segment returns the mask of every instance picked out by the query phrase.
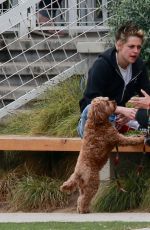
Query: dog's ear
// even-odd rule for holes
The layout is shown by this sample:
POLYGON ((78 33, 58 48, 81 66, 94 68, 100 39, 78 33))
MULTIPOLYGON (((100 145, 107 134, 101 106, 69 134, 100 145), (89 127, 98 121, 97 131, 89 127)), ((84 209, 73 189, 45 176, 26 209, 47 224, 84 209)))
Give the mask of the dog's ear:
POLYGON ((93 103, 92 107, 93 113, 93 115, 94 123, 97 124, 103 123, 108 117, 106 111, 106 101, 101 100, 101 101, 93 103))
POLYGON ((94 99, 91 104, 91 114, 95 124, 99 124, 105 122, 111 114, 115 111, 116 107, 116 105, 115 101, 110 101, 108 98, 104 97, 98 97, 94 99))

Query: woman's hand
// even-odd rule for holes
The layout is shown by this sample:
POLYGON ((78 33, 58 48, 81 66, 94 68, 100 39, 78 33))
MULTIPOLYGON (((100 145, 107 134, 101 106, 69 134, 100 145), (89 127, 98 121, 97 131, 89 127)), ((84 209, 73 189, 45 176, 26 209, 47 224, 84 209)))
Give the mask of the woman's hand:
POLYGON ((115 125, 118 130, 121 129, 122 126, 128 123, 130 119, 121 114, 117 115, 117 116, 116 120, 115 125))
POLYGON ((150 109, 150 96, 143 90, 141 90, 141 91, 144 96, 145 97, 133 97, 129 100, 129 104, 130 103, 136 108, 150 109))
POLYGON ((137 109, 133 108, 130 108, 118 106, 115 112, 117 114, 122 117, 123 117, 124 120, 126 118, 128 120, 134 120, 135 118, 135 114, 136 116, 137 109))

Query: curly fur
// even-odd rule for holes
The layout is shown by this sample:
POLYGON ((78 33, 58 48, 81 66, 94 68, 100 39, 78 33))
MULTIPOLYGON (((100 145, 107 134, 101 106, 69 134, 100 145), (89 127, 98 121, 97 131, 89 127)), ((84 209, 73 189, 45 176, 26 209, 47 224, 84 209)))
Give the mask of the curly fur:
POLYGON ((99 183, 99 172, 108 160, 109 155, 113 148, 117 145, 136 145, 144 142, 144 136, 138 137, 126 137, 119 133, 111 124, 108 120, 108 117, 115 111, 116 107, 116 102, 112 101, 105 97, 98 97, 92 100, 91 106, 89 110, 88 117, 85 127, 83 140, 81 149, 75 168, 74 172, 67 181, 63 183, 63 184, 60 188, 61 191, 68 192, 72 192, 78 188, 79 190, 79 195, 77 203, 77 211, 80 213, 89 213, 89 207, 91 200, 96 193, 98 189, 99 183))

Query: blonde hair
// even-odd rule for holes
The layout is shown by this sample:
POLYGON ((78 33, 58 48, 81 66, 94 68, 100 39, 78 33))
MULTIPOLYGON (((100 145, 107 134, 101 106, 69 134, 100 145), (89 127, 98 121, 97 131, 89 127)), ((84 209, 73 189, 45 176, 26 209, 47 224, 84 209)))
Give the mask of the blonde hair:
POLYGON ((134 36, 139 37, 142 41, 143 43, 144 41, 144 31, 141 29, 136 25, 131 22, 127 22, 127 23, 121 26, 117 31, 115 37, 116 41, 120 40, 124 42, 128 41, 127 40, 130 36, 134 36))

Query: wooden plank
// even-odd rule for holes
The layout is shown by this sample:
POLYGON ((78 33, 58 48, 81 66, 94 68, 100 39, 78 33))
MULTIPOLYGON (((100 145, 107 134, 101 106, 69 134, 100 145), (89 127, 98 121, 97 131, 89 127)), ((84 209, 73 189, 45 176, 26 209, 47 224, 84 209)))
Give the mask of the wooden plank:
MULTIPOLYGON (((139 153, 143 152, 143 144, 139 144, 141 145, 131 146, 119 146, 118 149, 119 152, 126 152, 135 153, 139 153)), ((145 150, 146 152, 150 152, 150 146, 146 146, 145 150)), ((114 148, 112 152, 116 152, 116 148, 114 148)))
MULTIPOLYGON (((79 138, 62 138, 43 136, 29 136, 11 135, 4 135, 0 136, 0 150, 9 150, 36 151, 52 151, 79 152, 81 147, 82 140, 79 138)), ((143 152, 143 144, 136 146, 119 146, 119 152, 130 152, 132 153, 143 152)), ((150 147, 146 145, 146 152, 150 152, 150 147)), ((116 148, 114 148, 112 152, 116 152, 116 148)))
POLYGON ((0 150, 14 150, 33 151, 79 151, 81 146, 81 142, 80 138, 58 138, 54 137, 38 136, 30 136, 8 135, 6 136, 0 136, 0 150))

